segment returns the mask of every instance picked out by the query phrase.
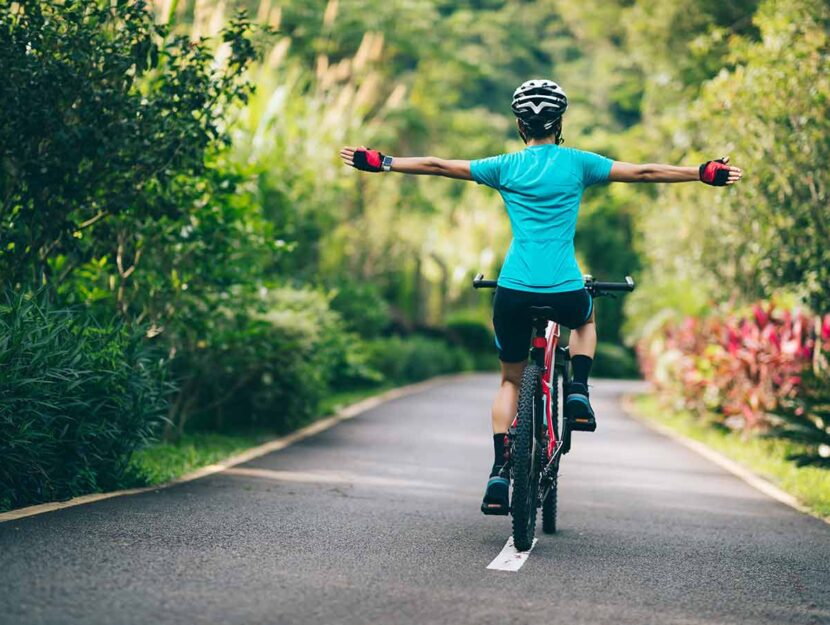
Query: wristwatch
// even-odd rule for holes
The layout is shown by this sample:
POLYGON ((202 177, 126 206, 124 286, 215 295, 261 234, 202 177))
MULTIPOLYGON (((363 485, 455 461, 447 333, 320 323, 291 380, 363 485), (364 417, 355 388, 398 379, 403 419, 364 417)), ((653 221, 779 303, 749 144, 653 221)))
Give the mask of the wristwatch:
POLYGON ((386 172, 392 171, 391 170, 393 160, 393 156, 384 155, 381 166, 383 171, 386 172))

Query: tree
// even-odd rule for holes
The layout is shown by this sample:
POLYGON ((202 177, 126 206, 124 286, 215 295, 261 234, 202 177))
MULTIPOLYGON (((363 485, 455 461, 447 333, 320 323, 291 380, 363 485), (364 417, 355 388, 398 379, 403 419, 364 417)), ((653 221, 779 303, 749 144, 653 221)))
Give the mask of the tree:
POLYGON ((700 287, 711 297, 722 299, 736 297, 744 301, 767 296, 783 288, 802 295, 818 313, 830 308, 830 249, 826 246, 830 226, 827 211, 830 176, 825 165, 830 157, 830 8, 824 3, 791 0, 762 3, 752 21, 760 37, 732 37, 725 63, 727 67, 701 87, 699 98, 683 120, 668 112, 661 120, 685 147, 686 158, 698 160, 727 152, 747 172, 742 183, 724 193, 678 187, 663 187, 651 206, 642 213, 641 226, 655 287, 642 293, 641 298, 653 297, 661 277, 700 287))
POLYGON ((207 153, 226 142, 222 117, 234 103, 245 100, 249 87, 241 76, 254 55, 248 22, 235 19, 221 35, 230 55, 220 71, 213 68, 214 56, 206 41, 168 36, 166 28, 157 24, 145 1, 123 2, 66 0, 58 3, 24 0, 0 5, 0 274, 5 283, 16 285, 58 284, 81 266, 97 260, 106 265, 120 295, 144 252, 141 231, 155 222, 184 219, 211 183, 207 153))

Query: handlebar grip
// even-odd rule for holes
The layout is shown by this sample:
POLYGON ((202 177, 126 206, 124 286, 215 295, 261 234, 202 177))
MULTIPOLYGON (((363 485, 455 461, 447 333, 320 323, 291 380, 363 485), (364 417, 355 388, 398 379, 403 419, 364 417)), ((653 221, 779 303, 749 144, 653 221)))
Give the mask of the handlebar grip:
POLYGON ((620 292, 632 292, 635 288, 635 284, 632 277, 627 275, 624 282, 603 282, 595 281, 590 284, 596 291, 606 291, 611 292, 615 291, 620 292))
POLYGON ((483 279, 483 274, 479 273, 474 277, 473 282, 473 289, 488 288, 496 288, 498 282, 494 280, 487 280, 483 279))

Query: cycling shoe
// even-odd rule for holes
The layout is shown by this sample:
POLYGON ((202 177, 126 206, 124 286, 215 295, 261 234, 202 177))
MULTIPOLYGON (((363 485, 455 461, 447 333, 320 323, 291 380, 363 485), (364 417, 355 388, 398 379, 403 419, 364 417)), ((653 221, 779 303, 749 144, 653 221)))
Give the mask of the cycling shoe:
POLYGON ((572 383, 569 387, 566 399, 566 413, 568 416, 571 430, 578 431, 594 432, 596 429, 596 422, 594 412, 590 404, 588 391, 585 385, 578 383, 572 383))
POLYGON ((507 515, 509 512, 509 481, 505 477, 501 477, 497 472, 488 481, 483 501, 481 505, 481 510, 484 515, 507 515))

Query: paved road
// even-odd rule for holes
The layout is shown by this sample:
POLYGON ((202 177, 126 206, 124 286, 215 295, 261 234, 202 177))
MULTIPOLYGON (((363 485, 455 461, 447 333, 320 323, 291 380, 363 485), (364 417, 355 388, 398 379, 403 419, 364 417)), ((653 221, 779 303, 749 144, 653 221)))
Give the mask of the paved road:
POLYGON ((618 401, 627 384, 599 381, 593 391, 600 421, 597 434, 575 434, 575 450, 563 462, 559 535, 542 536, 519 573, 486 570, 510 534, 509 519, 481 517, 478 508, 491 453, 487 406, 496 378, 484 374, 385 404, 306 441, 228 472, 165 490, 109 500, 0 524, 0 623, 125 624, 179 623, 264 624, 300 623, 409 624, 565 623, 570 624, 830 624, 830 527, 769 499, 714 465, 622 415, 618 401))

